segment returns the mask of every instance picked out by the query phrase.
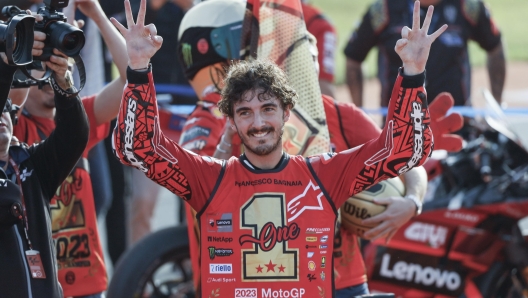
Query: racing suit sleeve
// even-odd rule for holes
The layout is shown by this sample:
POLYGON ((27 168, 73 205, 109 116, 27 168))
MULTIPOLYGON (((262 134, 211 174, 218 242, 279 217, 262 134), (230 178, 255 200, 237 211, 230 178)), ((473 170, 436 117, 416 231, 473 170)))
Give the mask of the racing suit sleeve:
POLYGON ((401 68, 391 96, 386 124, 380 135, 376 138, 360 146, 334 154, 325 154, 309 158, 308 163, 327 194, 338 208, 351 196, 382 180, 398 176, 409 170, 413 167, 422 165, 431 153, 433 148, 432 132, 429 126, 430 119, 425 91, 423 84, 425 80, 425 73, 414 76, 404 76, 401 68))
POLYGON ((69 98, 61 95, 55 91, 55 98, 56 112, 55 116, 56 128, 47 139, 37 145, 30 148, 30 152, 32 161, 35 166, 35 170, 40 180, 43 192, 46 198, 51 199, 60 185, 72 170, 78 161, 86 147, 88 140, 89 130, 87 116, 79 97, 69 98))
POLYGON ((165 137, 160 129, 157 104, 151 68, 145 72, 138 72, 131 69, 127 70, 128 83, 124 91, 117 123, 113 133, 113 144, 114 154, 123 164, 136 167, 150 179, 174 193, 186 201, 196 210, 201 210, 212 192, 223 168, 223 161, 207 157, 203 157, 182 148, 175 142, 165 137))

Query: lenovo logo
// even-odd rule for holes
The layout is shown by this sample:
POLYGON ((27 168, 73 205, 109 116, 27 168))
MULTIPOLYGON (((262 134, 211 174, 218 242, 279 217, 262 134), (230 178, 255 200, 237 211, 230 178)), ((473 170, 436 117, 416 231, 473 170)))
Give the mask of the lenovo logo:
POLYGON ((425 286, 434 287, 438 289, 446 289, 450 291, 455 291, 461 288, 462 281, 461 277, 456 271, 443 270, 429 266, 421 266, 423 265, 402 261, 397 261, 391 268, 390 266, 391 254, 385 253, 382 258, 381 268, 379 274, 383 277, 425 286))

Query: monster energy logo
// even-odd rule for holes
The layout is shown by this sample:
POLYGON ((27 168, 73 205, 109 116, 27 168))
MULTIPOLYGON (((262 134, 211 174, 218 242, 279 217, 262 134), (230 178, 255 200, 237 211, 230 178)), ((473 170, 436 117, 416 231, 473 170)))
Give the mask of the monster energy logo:
POLYGON ((229 256, 233 254, 233 250, 231 249, 217 248, 213 246, 209 246, 211 247, 208 247, 209 251, 209 256, 212 261, 216 256, 221 257, 225 256, 229 256))
POLYGON ((183 43, 182 47, 182 51, 184 62, 187 68, 189 68, 192 64, 192 58, 191 45, 187 43, 183 43))

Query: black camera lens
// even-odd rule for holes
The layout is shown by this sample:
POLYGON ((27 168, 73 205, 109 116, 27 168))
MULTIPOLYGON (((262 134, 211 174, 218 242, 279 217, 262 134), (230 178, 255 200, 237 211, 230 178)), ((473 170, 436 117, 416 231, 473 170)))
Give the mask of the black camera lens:
POLYGON ((74 33, 66 34, 63 39, 62 42, 62 47, 65 49, 69 51, 73 50, 79 45, 80 39, 77 33, 77 32, 74 33))
POLYGON ((55 21, 57 22, 52 22, 49 26, 50 38, 50 43, 53 48, 57 48, 66 55, 70 57, 78 56, 85 43, 85 37, 83 32, 77 28, 67 23, 60 21, 55 21))

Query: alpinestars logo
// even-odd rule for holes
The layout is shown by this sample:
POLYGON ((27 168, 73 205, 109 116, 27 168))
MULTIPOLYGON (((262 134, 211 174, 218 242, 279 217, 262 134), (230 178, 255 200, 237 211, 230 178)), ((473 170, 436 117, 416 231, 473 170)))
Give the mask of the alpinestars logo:
POLYGON ((288 220, 288 222, 292 222, 306 210, 323 210, 323 207, 321 199, 323 194, 319 186, 317 186, 311 181, 310 181, 302 194, 299 195, 290 201, 287 205, 287 211, 291 216, 288 220))
POLYGON ((137 159, 133 151, 134 138, 135 130, 135 123, 137 103, 133 98, 129 98, 127 108, 127 112, 125 120, 124 152, 124 154, 127 158, 131 165, 137 168, 145 173, 149 170, 143 166, 143 162, 137 159))
POLYGON ((411 103, 413 109, 410 116, 414 125, 414 137, 413 154, 407 164, 400 169, 399 171, 400 175, 413 167, 418 164, 423 154, 423 120, 424 114, 422 111, 422 106, 420 102, 415 101, 411 103))

